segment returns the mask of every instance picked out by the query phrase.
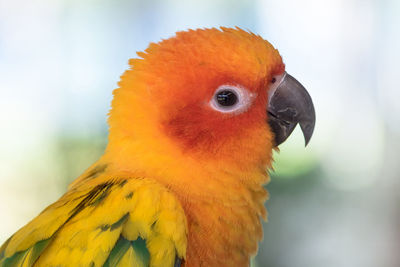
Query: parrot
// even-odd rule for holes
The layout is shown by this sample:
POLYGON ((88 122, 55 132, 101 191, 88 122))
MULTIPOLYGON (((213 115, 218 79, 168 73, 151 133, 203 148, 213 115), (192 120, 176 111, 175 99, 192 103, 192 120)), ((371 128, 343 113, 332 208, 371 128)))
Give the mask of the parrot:
POLYGON ((129 61, 129 68, 123 73, 114 92, 108 117, 108 143, 102 156, 68 186, 66 193, 8 239, 0 248, 0 266, 111 266, 160 267, 249 266, 262 238, 262 222, 268 217, 264 202, 270 197, 264 186, 270 181, 269 173, 272 168, 273 154, 299 124, 307 146, 313 134, 315 123, 315 111, 311 97, 299 81, 287 73, 280 52, 259 35, 237 27, 215 27, 179 31, 170 38, 149 44, 148 48, 129 61))

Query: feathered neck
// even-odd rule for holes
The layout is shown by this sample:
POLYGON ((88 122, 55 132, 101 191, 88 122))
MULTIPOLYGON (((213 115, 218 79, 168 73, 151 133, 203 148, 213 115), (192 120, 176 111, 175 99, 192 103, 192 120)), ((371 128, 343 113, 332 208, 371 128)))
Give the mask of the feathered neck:
POLYGON ((158 153, 150 149, 142 142, 130 142, 125 139, 126 144, 118 149, 110 146, 98 164, 102 165, 107 164, 109 170, 123 171, 132 174, 132 178, 141 177, 156 180, 174 193, 182 205, 188 220, 188 244, 186 262, 185 266, 247 266, 251 255, 256 253, 258 243, 262 237, 262 228, 261 219, 266 217, 264 203, 268 196, 267 192, 262 186, 270 180, 263 165, 244 166, 230 162, 213 161, 193 158, 190 154, 170 155, 158 153))

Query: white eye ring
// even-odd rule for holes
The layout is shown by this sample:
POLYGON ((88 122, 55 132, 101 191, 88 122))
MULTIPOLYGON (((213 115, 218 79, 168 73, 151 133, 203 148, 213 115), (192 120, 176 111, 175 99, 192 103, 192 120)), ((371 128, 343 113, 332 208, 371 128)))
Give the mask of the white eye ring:
POLYGON ((209 103, 213 109, 222 113, 226 113, 239 114, 246 111, 250 106, 256 94, 250 92, 245 88, 239 85, 233 85, 225 84, 218 87, 209 103))

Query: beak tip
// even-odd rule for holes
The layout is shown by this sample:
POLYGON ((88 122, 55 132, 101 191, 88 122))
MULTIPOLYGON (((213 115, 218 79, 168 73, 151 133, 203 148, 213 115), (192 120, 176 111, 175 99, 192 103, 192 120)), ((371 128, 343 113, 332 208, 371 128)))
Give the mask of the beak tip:
POLYGON ((314 121, 313 119, 312 124, 306 125, 300 123, 301 130, 302 130, 305 142, 305 148, 308 145, 313 135, 315 123, 315 119, 314 121))
POLYGON ((307 147, 307 145, 308 145, 311 138, 305 138, 305 147, 307 147))

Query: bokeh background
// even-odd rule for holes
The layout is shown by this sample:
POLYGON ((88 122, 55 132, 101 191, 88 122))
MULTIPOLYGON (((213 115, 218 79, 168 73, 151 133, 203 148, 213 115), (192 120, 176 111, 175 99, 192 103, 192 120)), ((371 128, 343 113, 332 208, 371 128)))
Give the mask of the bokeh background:
POLYGON ((275 170, 268 188, 272 198, 267 202, 269 221, 264 227, 264 239, 254 264, 258 266, 279 267, 400 267, 400 76, 398 64, 400 60, 400 1, 396 0, 251 0, 247 1, 213 0, 186 1, 182 0, 86 0, 0 0, 0 243, 61 195, 72 180, 97 159, 104 149, 107 135, 106 115, 110 106, 111 94, 121 74, 127 67, 127 60, 146 47, 148 43, 172 36, 175 31, 190 28, 222 26, 239 26, 259 34, 274 44, 283 56, 289 72, 303 83, 313 97, 317 114, 317 123, 313 139, 305 150, 299 129, 281 148, 281 153, 276 155, 275 170))

